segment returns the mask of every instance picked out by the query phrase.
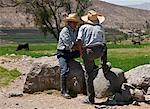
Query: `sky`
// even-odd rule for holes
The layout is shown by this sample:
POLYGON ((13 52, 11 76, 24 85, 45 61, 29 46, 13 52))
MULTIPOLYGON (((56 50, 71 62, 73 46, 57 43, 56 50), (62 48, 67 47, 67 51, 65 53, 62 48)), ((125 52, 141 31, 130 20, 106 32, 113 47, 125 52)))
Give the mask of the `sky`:
POLYGON ((150 0, 101 0, 104 1, 116 4, 121 5, 133 5, 146 3, 150 3, 150 0))

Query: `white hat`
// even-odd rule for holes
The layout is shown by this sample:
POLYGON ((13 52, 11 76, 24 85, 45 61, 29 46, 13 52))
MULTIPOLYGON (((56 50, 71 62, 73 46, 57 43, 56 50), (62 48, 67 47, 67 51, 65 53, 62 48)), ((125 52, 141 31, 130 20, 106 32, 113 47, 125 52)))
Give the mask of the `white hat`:
POLYGON ((101 23, 105 21, 105 17, 101 14, 99 14, 95 11, 93 10, 89 10, 91 11, 88 11, 87 15, 82 16, 81 19, 85 22, 92 24, 94 24, 94 21, 99 21, 99 23, 101 23))

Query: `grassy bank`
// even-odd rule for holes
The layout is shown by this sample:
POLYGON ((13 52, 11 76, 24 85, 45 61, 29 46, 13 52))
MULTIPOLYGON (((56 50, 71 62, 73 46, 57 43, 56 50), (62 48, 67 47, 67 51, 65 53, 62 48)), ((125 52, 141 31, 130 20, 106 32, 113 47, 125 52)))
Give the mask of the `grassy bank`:
POLYGON ((2 67, 0 67, 0 87, 6 86, 7 85, 13 80, 15 80, 19 75, 20 77, 20 72, 15 69, 13 70, 8 70, 2 67))
POLYGON ((0 56, 2 55, 11 54, 22 55, 26 55, 34 57, 49 56, 50 56, 56 53, 56 43, 52 43, 50 44, 30 44, 29 47, 30 50, 28 51, 26 50, 16 51, 17 45, 15 44, 10 45, 0 46, 0 56))
MULTIPOLYGON (((108 61, 110 61, 111 62, 113 67, 117 67, 122 69, 126 71, 139 65, 146 64, 150 64, 150 43, 146 43, 139 46, 140 45, 136 45, 124 44, 126 45, 120 44, 116 45, 112 44, 108 44, 108 61)), ((0 46, 0 56, 3 55, 8 54, 25 55, 31 56, 33 57, 50 56, 56 53, 56 43, 52 43, 50 44, 30 44, 30 49, 29 51, 23 50, 19 51, 15 51, 17 45, 10 45, 0 46)))
POLYGON ((147 48, 125 48, 113 49, 109 49, 108 52, 108 59, 112 64, 113 67, 118 67, 124 70, 125 71, 126 71, 133 68, 134 67, 145 64, 150 64, 150 47, 145 47, 147 48))

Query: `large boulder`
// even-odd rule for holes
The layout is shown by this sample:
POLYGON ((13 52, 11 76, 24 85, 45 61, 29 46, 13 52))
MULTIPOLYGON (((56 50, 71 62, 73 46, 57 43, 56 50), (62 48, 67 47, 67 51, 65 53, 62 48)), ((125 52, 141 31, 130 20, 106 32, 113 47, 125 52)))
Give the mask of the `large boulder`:
MULTIPOLYGON (((24 86, 24 92, 27 93, 33 93, 38 91, 42 91, 50 89, 55 89, 59 90, 60 88, 60 70, 58 61, 56 57, 57 56, 52 56, 54 57, 44 57, 35 59, 35 62, 34 60, 33 65, 30 71, 27 75, 27 77, 24 86)), ((81 93, 84 92, 85 88, 84 72, 80 63, 73 60, 71 60, 69 64, 70 68, 70 72, 68 76, 68 82, 69 80, 68 84, 67 82, 69 90, 71 90, 77 93, 81 93)))
POLYGON ((123 83, 122 87, 121 88, 120 92, 118 92, 115 94, 114 95, 114 100, 118 102, 127 102, 125 103, 132 101, 141 102, 145 102, 149 103, 150 99, 149 95, 150 91, 150 64, 146 65, 144 65, 136 67, 137 68, 132 69, 127 72, 125 72, 125 76, 127 81, 127 83, 123 83))
POLYGON ((120 92, 115 93, 114 96, 114 100, 118 102, 123 102, 128 103, 134 101, 144 102, 145 101, 144 92, 143 90, 138 89, 131 85, 127 83, 123 83, 121 88, 120 92))
POLYGON ((127 83, 131 84, 132 85, 139 89, 144 89, 146 92, 148 89, 149 86, 150 88, 150 64, 145 65, 139 66, 133 69, 132 69, 125 73, 125 78, 127 79, 127 83))
POLYGON ((109 72, 105 73, 103 73, 102 69, 99 69, 98 73, 95 79, 94 80, 94 85, 96 97, 99 98, 113 95, 115 93, 118 91, 120 91, 121 87, 121 86, 123 83, 124 81, 125 83, 124 71, 118 68, 111 68, 109 72))

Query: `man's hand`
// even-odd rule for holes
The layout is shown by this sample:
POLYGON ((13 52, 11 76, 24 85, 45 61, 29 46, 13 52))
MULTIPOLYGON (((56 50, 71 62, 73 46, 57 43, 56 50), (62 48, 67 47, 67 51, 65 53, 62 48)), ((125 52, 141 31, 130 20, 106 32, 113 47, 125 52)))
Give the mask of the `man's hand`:
POLYGON ((83 45, 81 40, 79 38, 77 42, 79 53, 80 51, 80 56, 82 59, 83 55, 83 45))
POLYGON ((72 48, 73 52, 74 51, 78 50, 79 52, 79 47, 77 46, 79 46, 77 42, 76 42, 72 48))

